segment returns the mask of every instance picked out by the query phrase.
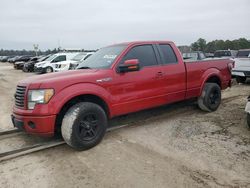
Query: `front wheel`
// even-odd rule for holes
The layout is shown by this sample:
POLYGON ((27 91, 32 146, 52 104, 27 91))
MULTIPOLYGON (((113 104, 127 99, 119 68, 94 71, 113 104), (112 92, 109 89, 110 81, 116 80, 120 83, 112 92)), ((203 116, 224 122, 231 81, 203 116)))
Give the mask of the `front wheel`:
POLYGON ((216 111, 219 106, 221 102, 221 90, 218 84, 214 83, 206 83, 203 89, 202 94, 198 99, 198 104, 199 108, 205 111, 212 112, 212 111, 216 111))
POLYGON ((97 145, 101 141, 105 134, 107 125, 107 117, 105 111, 98 105, 94 103, 88 102, 80 102, 69 109, 66 113, 63 119, 61 131, 62 131, 62 136, 67 144, 74 148, 78 150, 84 150, 89 149, 97 145))

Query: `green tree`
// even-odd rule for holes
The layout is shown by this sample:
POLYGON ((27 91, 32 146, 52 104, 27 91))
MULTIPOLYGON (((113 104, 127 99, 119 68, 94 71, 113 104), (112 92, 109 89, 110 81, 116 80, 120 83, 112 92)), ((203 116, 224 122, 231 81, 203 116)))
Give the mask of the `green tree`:
POLYGON ((206 47, 206 40, 205 39, 199 38, 196 42, 192 43, 191 46, 192 50, 197 51, 204 51, 206 47))

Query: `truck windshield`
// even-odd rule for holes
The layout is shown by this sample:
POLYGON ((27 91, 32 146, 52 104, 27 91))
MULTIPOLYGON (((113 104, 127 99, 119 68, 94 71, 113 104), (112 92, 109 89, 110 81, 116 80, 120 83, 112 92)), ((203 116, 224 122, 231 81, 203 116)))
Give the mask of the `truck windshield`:
POLYGON ((110 68, 113 63, 118 55, 125 49, 126 45, 114 45, 116 46, 111 46, 103 48, 99 50, 84 61, 79 64, 77 68, 78 69, 82 69, 86 67, 92 69, 105 69, 110 68))

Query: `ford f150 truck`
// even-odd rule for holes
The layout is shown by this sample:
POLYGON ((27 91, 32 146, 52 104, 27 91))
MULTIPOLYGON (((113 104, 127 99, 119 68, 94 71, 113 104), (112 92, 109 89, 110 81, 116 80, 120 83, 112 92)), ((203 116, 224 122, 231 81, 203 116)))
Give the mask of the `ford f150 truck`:
POLYGON ((61 133, 66 143, 76 149, 83 150, 93 147, 101 141, 106 131, 108 120, 114 117, 162 105, 193 98, 197 99, 198 105, 201 109, 209 112, 214 111, 219 107, 221 100, 221 90, 231 86, 231 70, 233 67, 233 61, 228 59, 200 60, 200 61, 184 62, 181 54, 173 42, 165 41, 152 41, 150 42, 137 42, 123 43, 109 46, 101 49, 87 59, 84 63, 79 65, 77 70, 67 72, 53 73, 46 75, 40 75, 28 78, 18 83, 15 95, 15 104, 13 108, 12 121, 15 127, 22 129, 29 133, 47 136, 52 136, 57 132, 61 133))

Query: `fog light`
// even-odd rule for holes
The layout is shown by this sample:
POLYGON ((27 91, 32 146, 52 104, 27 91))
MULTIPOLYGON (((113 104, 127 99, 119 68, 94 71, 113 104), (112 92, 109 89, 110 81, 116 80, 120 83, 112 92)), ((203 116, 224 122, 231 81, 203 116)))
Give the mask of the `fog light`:
POLYGON ((36 127, 35 123, 31 121, 29 121, 28 124, 29 127, 33 129, 37 128, 36 127))

